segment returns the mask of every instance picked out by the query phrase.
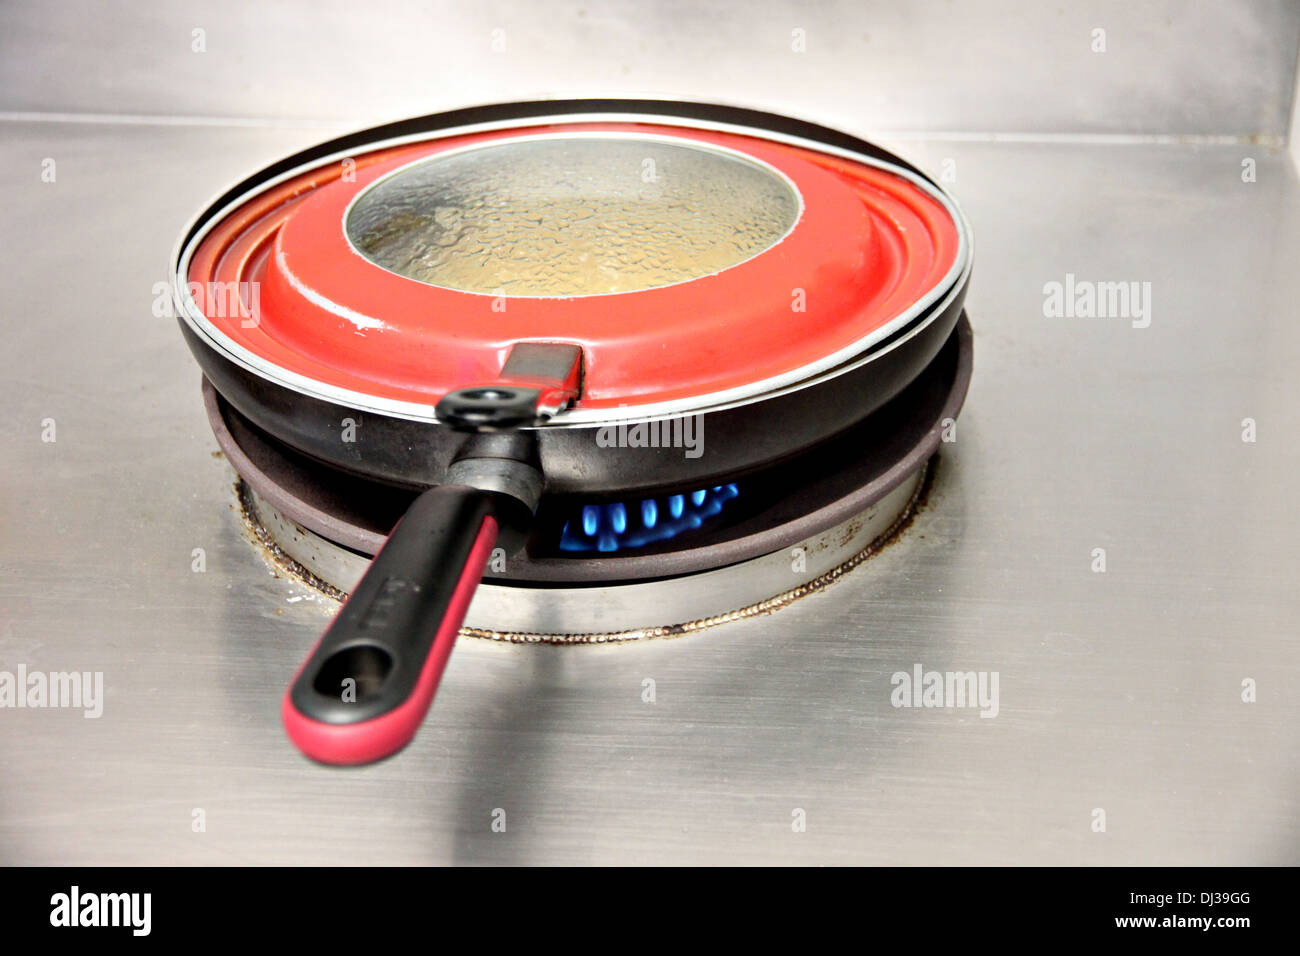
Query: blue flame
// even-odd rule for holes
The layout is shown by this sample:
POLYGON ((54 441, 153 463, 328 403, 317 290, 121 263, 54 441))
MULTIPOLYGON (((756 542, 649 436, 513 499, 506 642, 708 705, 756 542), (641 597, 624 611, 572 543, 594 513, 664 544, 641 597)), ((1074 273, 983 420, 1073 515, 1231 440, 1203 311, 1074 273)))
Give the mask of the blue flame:
POLYGON ((595 552, 605 553, 642 547, 649 544, 670 539, 682 532, 700 527, 705 521, 721 513, 726 503, 739 495, 736 484, 727 484, 692 492, 688 495, 672 495, 664 499, 650 498, 631 503, 625 502, 584 506, 564 524, 560 544, 561 550, 568 552, 595 552))

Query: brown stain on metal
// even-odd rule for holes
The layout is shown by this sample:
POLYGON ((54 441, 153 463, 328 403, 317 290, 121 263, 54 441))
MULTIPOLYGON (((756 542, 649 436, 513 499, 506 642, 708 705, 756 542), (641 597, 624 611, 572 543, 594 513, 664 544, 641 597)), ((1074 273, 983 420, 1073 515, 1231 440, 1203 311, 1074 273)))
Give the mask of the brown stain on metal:
MULTIPOLYGON (((346 600, 348 594, 322 580, 283 551, 268 531, 255 517, 249 496, 251 489, 240 479, 234 483, 238 511, 252 543, 257 547, 263 558, 272 569, 273 576, 280 577, 282 572, 317 591, 323 595, 341 603, 346 600)), ((276 613, 283 613, 281 608, 276 613)))
MULTIPOLYGON (((918 515, 930 508, 931 496, 939 467, 939 456, 936 452, 927 462, 920 486, 908 507, 898 521, 872 546, 875 554, 898 541, 911 530, 918 515)), ((918 535, 920 539, 925 535, 918 535)))
POLYGON ((853 519, 845 524, 840 530, 839 537, 836 546, 841 549, 848 546, 861 532, 865 522, 864 518, 859 517, 853 519))

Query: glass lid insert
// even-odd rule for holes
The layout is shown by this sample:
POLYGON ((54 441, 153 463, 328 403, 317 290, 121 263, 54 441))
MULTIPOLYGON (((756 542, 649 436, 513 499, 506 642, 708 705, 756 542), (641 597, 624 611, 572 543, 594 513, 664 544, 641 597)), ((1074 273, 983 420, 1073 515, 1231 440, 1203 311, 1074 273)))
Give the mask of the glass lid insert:
POLYGON ((434 286, 475 293, 539 297, 568 297, 640 291, 700 278, 740 264, 780 242, 800 217, 800 201, 791 184, 770 167, 735 153, 652 137, 562 134, 494 143, 421 160, 385 177, 359 195, 345 216, 348 240, 368 260, 392 272, 434 286))

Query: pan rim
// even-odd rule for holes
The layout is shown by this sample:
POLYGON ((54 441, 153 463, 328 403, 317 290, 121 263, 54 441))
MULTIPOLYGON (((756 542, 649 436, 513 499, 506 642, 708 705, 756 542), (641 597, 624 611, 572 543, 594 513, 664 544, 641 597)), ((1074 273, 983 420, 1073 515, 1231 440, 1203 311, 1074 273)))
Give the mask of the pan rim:
MULTIPOLYGON (((576 110, 433 128, 364 143, 363 149, 370 151, 480 132, 520 129, 562 123, 642 123, 726 132, 796 146, 870 166, 905 180, 940 204, 951 218, 958 234, 957 251, 949 271, 910 307, 850 345, 790 371, 727 390, 680 399, 605 409, 568 408, 541 428, 581 427, 700 414, 747 405, 812 386, 862 366, 897 345, 940 316, 967 284, 973 261, 973 237, 961 208, 945 190, 914 171, 867 154, 817 140, 756 126, 664 113, 625 111, 576 110)), ((285 369, 234 342, 204 316, 189 292, 189 266, 193 253, 211 229, 252 198, 293 177, 350 158, 360 150, 356 146, 305 161, 246 188, 253 175, 218 193, 184 228, 174 248, 170 270, 175 311, 205 346, 265 381, 303 395, 372 414, 434 424, 438 423, 432 404, 407 402, 343 388, 285 369), (218 207, 218 203, 239 189, 239 193, 218 207)), ((672 107, 673 101, 657 101, 657 105, 672 107)), ((362 136, 371 131, 362 129, 351 136, 362 136)), ((311 149, 286 157, 286 162, 311 149)), ((700 104, 682 100, 683 106, 700 104)), ((436 121, 436 115, 419 120, 436 121)))

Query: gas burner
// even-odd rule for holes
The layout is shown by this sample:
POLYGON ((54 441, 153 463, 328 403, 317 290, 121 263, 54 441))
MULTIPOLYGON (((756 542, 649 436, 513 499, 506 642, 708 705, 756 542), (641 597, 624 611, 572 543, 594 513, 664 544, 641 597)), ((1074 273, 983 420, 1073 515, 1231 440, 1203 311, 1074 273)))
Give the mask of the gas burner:
MULTIPOLYGON (((779 608, 834 581, 886 545, 908 521, 927 488, 945 423, 956 420, 969 383, 972 355, 971 328, 963 316, 949 343, 926 371, 894 400, 849 431, 794 459, 727 485, 626 502, 582 504, 563 496, 542 499, 537 527, 523 551, 488 571, 466 614, 460 635, 523 643, 600 643, 685 634, 779 608), (602 551, 597 543, 605 528, 619 537, 618 547, 602 551), (576 522, 585 522, 580 547, 572 547, 576 522), (677 533, 652 535, 661 519, 677 533), (648 519, 646 502, 664 513, 648 519)), ((208 418, 222 450, 240 477, 242 506, 258 537, 281 568, 343 601, 363 576, 375 551, 418 492, 375 483, 313 460, 265 434, 236 411, 204 379, 203 392, 208 418)))

